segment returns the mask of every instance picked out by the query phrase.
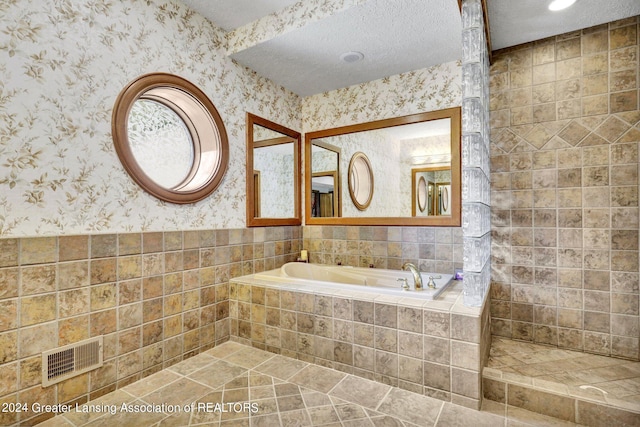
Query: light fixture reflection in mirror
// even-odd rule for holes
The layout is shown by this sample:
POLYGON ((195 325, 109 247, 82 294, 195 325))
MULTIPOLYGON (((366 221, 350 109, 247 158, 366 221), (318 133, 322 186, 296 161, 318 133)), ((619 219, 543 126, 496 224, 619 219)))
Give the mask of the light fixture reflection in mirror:
POLYGON ((374 176, 370 161, 366 155, 361 152, 357 152, 352 156, 349 167, 348 172, 349 191, 351 199, 357 208, 362 211, 366 210, 370 206, 374 191, 374 176))
POLYGON ((150 194, 164 201, 181 204, 198 202, 212 193, 220 184, 228 166, 229 152, 226 130, 218 112, 206 95, 196 86, 181 77, 164 73, 151 73, 136 78, 121 91, 115 102, 112 118, 112 132, 116 151, 125 169, 136 183, 150 194))
POLYGON ((310 225, 405 225, 459 226, 461 222, 461 111, 460 107, 312 132, 305 134, 305 163, 312 166, 305 169, 305 203, 306 223, 310 225), (334 146, 342 151, 337 181, 347 181, 341 192, 343 200, 350 200, 349 187, 354 188, 358 183, 349 176, 349 161, 356 152, 366 153, 372 170, 376 175, 375 194, 365 211, 357 209, 355 203, 344 203, 338 217, 320 217, 314 214, 314 201, 311 197, 313 176, 328 169, 325 165, 318 165, 317 156, 325 152, 317 147, 328 145, 334 146), (427 194, 431 196, 431 201, 427 200, 423 215, 415 215, 417 201, 413 187, 418 183, 412 179, 412 169, 433 166, 450 169, 449 187, 450 201, 445 215, 435 215, 436 181, 426 179, 427 194))
POLYGON ((300 133, 255 115, 247 112, 247 226, 294 225, 300 225, 302 221, 300 211, 300 186, 301 166, 300 153, 301 137, 300 133))

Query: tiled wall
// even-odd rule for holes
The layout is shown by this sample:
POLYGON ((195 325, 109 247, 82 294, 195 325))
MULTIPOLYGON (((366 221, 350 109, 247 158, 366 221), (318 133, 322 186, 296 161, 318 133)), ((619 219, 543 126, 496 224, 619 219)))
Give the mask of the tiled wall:
MULTIPOLYGON (((93 399, 197 353, 229 338, 229 307, 228 294, 230 278, 274 268, 296 257, 300 248, 300 226, 267 228, 45 237, 0 240, 0 402, 55 404, 93 399), (41 387, 41 352, 98 335, 104 335, 104 367, 46 388, 41 387)), ((0 413, 0 425, 9 425, 17 421, 18 413, 0 413)), ((22 420, 30 418, 30 414, 22 414, 22 420)))
POLYGON ((638 146, 640 139, 640 112, 638 108, 638 16, 512 48, 495 54, 491 72, 492 279, 491 304, 493 334, 601 354, 638 360, 640 329, 639 317, 638 204, 638 146))
POLYGON ((344 292, 339 295, 313 293, 287 289, 278 285, 264 286, 249 279, 232 280, 230 294, 231 338, 252 346, 346 372, 444 400, 478 409, 481 404, 481 371, 488 354, 490 338, 488 300, 483 309, 462 307, 460 282, 451 302, 446 298, 430 307, 417 299, 415 305, 407 305, 391 302, 391 297, 384 302, 374 301, 375 293, 369 299, 361 293, 353 297, 344 292))
POLYGON ((458 227, 395 227, 373 226, 304 226, 303 231, 303 247, 309 251, 310 262, 334 265, 338 264, 365 267, 372 265, 376 268, 400 269, 404 262, 412 262, 423 271, 452 274, 455 268, 462 268, 462 229, 458 227))

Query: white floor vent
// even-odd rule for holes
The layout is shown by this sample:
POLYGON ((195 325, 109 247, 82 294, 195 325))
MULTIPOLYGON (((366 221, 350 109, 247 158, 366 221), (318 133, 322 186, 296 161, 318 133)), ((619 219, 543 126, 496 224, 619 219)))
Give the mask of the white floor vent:
POLYGON ((93 338, 51 350, 42 353, 42 386, 46 387, 97 368, 103 366, 103 336, 93 338))

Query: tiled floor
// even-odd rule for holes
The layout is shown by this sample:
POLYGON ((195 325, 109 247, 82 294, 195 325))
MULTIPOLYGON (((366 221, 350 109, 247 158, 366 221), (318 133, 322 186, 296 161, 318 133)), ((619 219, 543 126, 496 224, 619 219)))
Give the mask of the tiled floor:
POLYGON ((487 407, 482 411, 476 411, 330 369, 277 355, 232 342, 228 342, 213 349, 177 364, 137 382, 88 403, 85 412, 69 412, 46 421, 40 426, 177 426, 245 426, 249 427, 302 426, 352 427, 385 426, 425 427, 430 426, 483 426, 574 425, 526 411, 487 401, 487 407), (159 405, 149 413, 134 413, 123 410, 123 404, 132 409, 142 409, 149 405, 159 405), (184 411, 184 406, 195 402, 194 410, 184 411), (169 405, 176 405, 182 410, 175 410, 169 405))
POLYGON ((532 386, 537 389, 574 397, 583 397, 589 400, 606 404, 610 406, 632 410, 640 412, 640 362, 636 362, 556 348, 495 337, 493 337, 489 362, 483 373, 484 378, 494 378, 532 386))

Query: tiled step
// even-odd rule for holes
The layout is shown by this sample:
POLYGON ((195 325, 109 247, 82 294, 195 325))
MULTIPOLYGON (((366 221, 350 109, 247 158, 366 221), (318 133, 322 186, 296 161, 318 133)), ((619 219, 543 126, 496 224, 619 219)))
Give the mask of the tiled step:
POLYGON ((586 386, 582 388, 567 387, 566 385, 510 373, 504 373, 497 369, 485 368, 483 374, 483 392, 484 398, 511 406, 517 407, 570 422, 593 427, 612 426, 620 427, 624 426, 635 427, 640 426, 640 402, 613 399, 592 386, 586 386))

